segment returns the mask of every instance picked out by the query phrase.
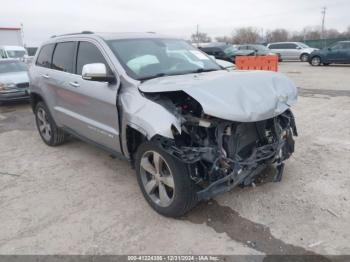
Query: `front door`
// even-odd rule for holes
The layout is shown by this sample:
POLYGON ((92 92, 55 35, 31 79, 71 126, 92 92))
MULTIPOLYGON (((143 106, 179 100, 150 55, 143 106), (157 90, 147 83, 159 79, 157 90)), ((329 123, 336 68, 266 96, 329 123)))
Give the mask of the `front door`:
POLYGON ((58 113, 61 123, 70 131, 88 140, 96 143, 114 151, 120 152, 118 120, 118 114, 116 105, 118 85, 105 82, 83 80, 81 76, 83 65, 93 63, 104 63, 110 72, 110 67, 101 51, 98 47, 96 43, 85 41, 81 42, 68 42, 58 43, 53 55, 53 69, 57 69, 54 77, 57 82, 57 105, 55 109, 58 113))

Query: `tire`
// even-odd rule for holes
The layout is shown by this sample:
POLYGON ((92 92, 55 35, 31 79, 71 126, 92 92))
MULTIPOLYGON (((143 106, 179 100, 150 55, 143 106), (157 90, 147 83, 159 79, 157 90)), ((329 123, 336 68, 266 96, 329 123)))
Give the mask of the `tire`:
POLYGON ((151 142, 145 142, 139 146, 135 158, 135 165, 138 183, 146 201, 158 213, 167 217, 180 217, 193 208, 197 203, 196 187, 194 183, 190 178, 185 164, 173 157, 151 142))
POLYGON ((64 131, 59 128, 58 128, 51 115, 47 107, 44 102, 40 102, 36 104, 35 110, 36 126, 41 137, 45 144, 49 146, 57 146, 63 144, 66 140, 67 135, 64 132, 64 131))
POLYGON ((312 66, 320 66, 321 64, 321 58, 319 56, 315 56, 311 58, 310 63, 312 66))
POLYGON ((303 53, 300 57, 300 61, 303 62, 308 62, 309 58, 309 54, 304 53, 304 55, 303 53))

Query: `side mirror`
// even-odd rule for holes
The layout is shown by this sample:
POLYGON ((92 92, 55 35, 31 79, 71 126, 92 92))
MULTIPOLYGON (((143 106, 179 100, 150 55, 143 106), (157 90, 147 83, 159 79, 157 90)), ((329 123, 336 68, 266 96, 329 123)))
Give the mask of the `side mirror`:
POLYGON ((301 50, 299 49, 303 49, 299 46, 297 46, 296 49, 301 50))
POLYGON ((106 82, 111 83, 115 81, 115 77, 114 75, 110 75, 107 73, 107 69, 104 63, 93 63, 91 64, 87 64, 83 66, 82 73, 82 77, 84 80, 93 81, 106 82))
POLYGON ((329 47, 328 46, 327 50, 330 51, 333 49, 329 47))

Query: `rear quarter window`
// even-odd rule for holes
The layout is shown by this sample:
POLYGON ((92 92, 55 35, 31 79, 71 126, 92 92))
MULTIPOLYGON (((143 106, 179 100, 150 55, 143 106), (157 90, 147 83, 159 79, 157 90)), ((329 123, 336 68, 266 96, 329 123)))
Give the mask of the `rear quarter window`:
POLYGON ((55 44, 50 44, 43 46, 41 49, 36 62, 36 65, 39 66, 47 68, 51 68, 52 62, 52 56, 55 44))

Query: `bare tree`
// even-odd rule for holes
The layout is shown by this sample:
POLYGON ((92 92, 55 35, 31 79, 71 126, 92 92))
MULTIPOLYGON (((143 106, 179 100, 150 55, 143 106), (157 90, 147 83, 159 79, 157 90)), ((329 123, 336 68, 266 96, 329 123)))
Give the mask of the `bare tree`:
POLYGON ((231 43, 233 43, 233 41, 232 37, 226 36, 219 36, 221 37, 217 37, 214 39, 218 42, 231 43))
POLYGON ((342 37, 350 38, 350 26, 348 26, 346 32, 345 30, 342 34, 342 37))
POLYGON ((260 37, 258 29, 253 27, 241 27, 243 28, 239 28, 235 29, 232 35, 232 42, 236 44, 252 43, 256 43, 259 42, 260 37))
POLYGON ((338 30, 334 29, 329 29, 325 31, 325 36, 326 38, 335 39, 341 37, 341 33, 338 30))
POLYGON ((208 36, 207 33, 198 32, 200 33, 197 34, 197 33, 192 34, 191 37, 191 41, 194 43, 204 43, 211 42, 211 37, 208 36))
POLYGON ((281 42, 288 41, 289 39, 289 32, 285 29, 276 29, 272 31, 268 31, 266 35, 266 41, 269 42, 281 42))

